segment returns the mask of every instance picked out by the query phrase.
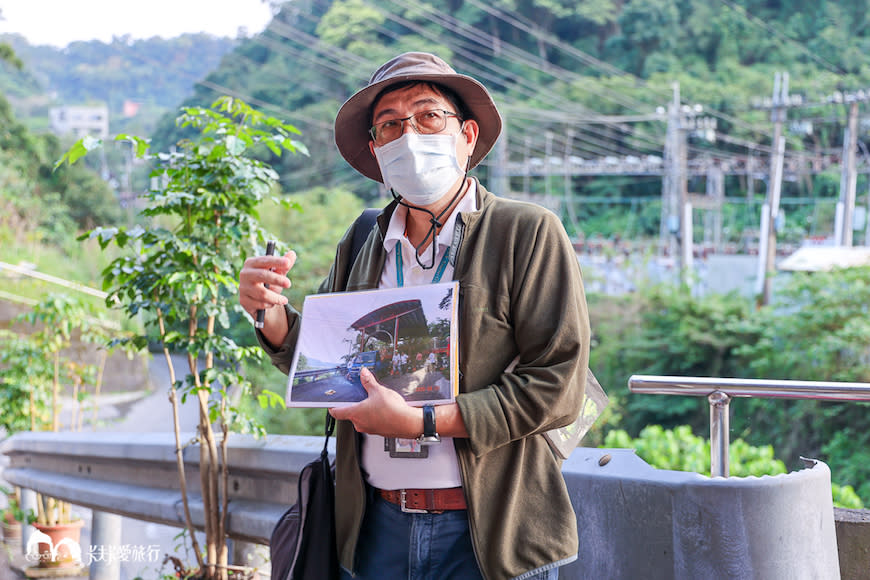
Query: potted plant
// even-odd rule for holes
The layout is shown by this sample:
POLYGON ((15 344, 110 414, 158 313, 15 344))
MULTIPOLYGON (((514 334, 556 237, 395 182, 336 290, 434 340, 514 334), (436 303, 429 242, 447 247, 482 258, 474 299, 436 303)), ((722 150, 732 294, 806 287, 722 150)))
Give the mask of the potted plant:
MULTIPOLYGON (((27 391, 29 403, 27 408, 31 430, 61 431, 62 393, 67 386, 72 386, 75 401, 84 386, 93 383, 98 373, 96 365, 82 363, 83 353, 72 350, 74 340, 83 341, 93 340, 92 336, 104 336, 105 322, 93 307, 74 296, 63 294, 50 294, 16 319, 16 323, 30 323, 32 331, 29 335, 12 340, 14 358, 7 356, 5 361, 12 372, 5 386, 27 391)), ((81 560, 80 538, 83 521, 72 513, 70 503, 38 493, 36 497, 37 510, 32 524, 38 530, 31 537, 28 555, 38 560, 37 567, 67 567, 79 565, 81 560)), ((69 429, 76 429, 75 413, 69 429)))
POLYGON ((37 430, 49 421, 50 415, 48 396, 53 372, 50 359, 46 357, 42 347, 30 336, 16 334, 7 330, 0 330, 0 389, 0 426, 10 434, 20 431, 37 430))
POLYGON ((22 523, 26 521, 27 515, 20 506, 20 494, 17 488, 11 490, 0 486, 0 491, 7 497, 7 507, 0 509, 0 527, 2 527, 3 537, 4 542, 10 544, 17 544, 21 542, 22 527, 22 523))
MULTIPOLYGON (((229 475, 226 461, 228 436, 232 423, 244 430, 263 432, 232 405, 228 393, 231 386, 248 393, 251 384, 239 371, 241 361, 262 358, 259 347, 242 347, 219 328, 230 329, 232 317, 245 316, 236 300, 237 284, 235 272, 248 254, 263 247, 266 235, 258 223, 257 208, 277 184, 277 174, 266 164, 252 157, 252 151, 276 154, 305 149, 291 137, 297 129, 257 111, 237 99, 222 96, 209 109, 194 107, 184 109, 176 122, 200 133, 198 139, 181 141, 173 153, 157 155, 158 166, 152 173, 154 189, 146 194, 145 218, 153 219, 146 228, 96 228, 81 238, 96 238, 104 249, 112 243, 127 253, 107 266, 103 273, 103 288, 108 291, 107 305, 123 308, 129 317, 142 317, 147 332, 127 341, 142 346, 156 341, 166 360, 170 376, 169 395, 175 419, 176 456, 184 519, 197 564, 194 577, 223 580, 229 577, 227 530, 229 475), (200 449, 199 470, 206 548, 200 549, 190 511, 183 451, 187 444, 180 435, 177 410, 180 397, 195 397, 201 408, 196 440, 200 449), (177 373, 171 357, 172 352, 186 354, 186 374, 177 373)), ((101 144, 87 136, 75 144, 57 164, 74 161, 101 144)), ((131 141, 139 157, 147 155, 148 141, 121 134, 117 139, 131 141)), ((275 393, 262 394, 260 404, 283 404, 283 398, 275 393)))

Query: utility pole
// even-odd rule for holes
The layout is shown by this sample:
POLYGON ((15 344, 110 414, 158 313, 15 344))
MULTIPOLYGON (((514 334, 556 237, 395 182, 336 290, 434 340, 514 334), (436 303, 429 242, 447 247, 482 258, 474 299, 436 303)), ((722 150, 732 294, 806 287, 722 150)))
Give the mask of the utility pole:
POLYGON ((865 221, 865 235, 864 246, 870 246, 870 183, 868 183, 868 191, 866 200, 865 221))
POLYGON ((693 248, 692 205, 689 200, 687 180, 688 176, 687 143, 687 134, 685 118, 682 114, 679 119, 679 125, 677 133, 678 139, 678 178, 677 183, 678 205, 680 213, 680 260, 679 265, 680 281, 685 284, 689 283, 689 274, 693 267, 693 248))
POLYGON ((858 100, 852 100, 849 106, 848 122, 845 131, 842 158, 842 171, 841 178, 840 199, 837 205, 837 229, 835 233, 836 245, 844 247, 852 247, 853 233, 852 228, 856 197, 857 172, 856 165, 858 106, 858 100))
POLYGON ((772 278, 775 272, 776 244, 776 226, 779 213, 779 207, 784 159, 785 141, 783 134, 783 127, 786 117, 786 110, 789 103, 788 92, 788 72, 775 74, 771 118, 774 126, 772 159, 770 165, 771 174, 767 197, 762 209, 759 243, 759 263, 757 289, 759 296, 758 305, 765 305, 770 302, 772 278))
POLYGON ((529 135, 524 137, 524 162, 523 166, 524 170, 523 177, 523 193, 528 196, 531 192, 530 185, 530 160, 531 138, 529 135))
POLYGON ((545 135, 545 159, 544 164, 546 177, 545 186, 545 192, 548 203, 552 195, 551 164, 552 154, 553 132, 548 130, 545 135))
POLYGON ((508 141, 507 126, 502 128, 502 132, 495 145, 495 161, 492 167, 493 177, 492 181, 495 192, 500 196, 506 196, 510 194, 510 182, 507 169, 508 155, 508 141))
POLYGON ((570 222, 575 231, 579 232, 580 228, 574 201, 573 190, 572 176, 570 168, 574 133, 574 129, 567 129, 565 139, 565 145, 563 162, 564 174, 564 202, 566 205, 567 214, 570 222))
POLYGON ((706 183, 706 194, 708 198, 712 199, 713 212, 706 215, 708 222, 705 228, 705 241, 710 241, 716 252, 721 252, 722 248, 722 209, 724 201, 724 182, 723 173, 721 167, 711 162, 708 167, 708 171, 706 183))
POLYGON ((662 212, 660 224, 660 242, 661 250, 671 256, 677 256, 678 252, 676 235, 679 231, 680 218, 678 185, 680 178, 680 111, 680 102, 679 83, 673 83, 673 98, 667 109, 667 126, 666 141, 664 151, 664 171, 662 183, 662 212))
POLYGON ((668 116, 667 137, 664 153, 664 169, 662 191, 662 215, 660 227, 661 248, 676 258, 680 282, 687 282, 693 259, 692 238, 692 207, 689 201, 687 182, 687 130, 689 126, 688 118, 701 110, 681 105, 679 83, 673 83, 673 98, 668 107, 668 116))

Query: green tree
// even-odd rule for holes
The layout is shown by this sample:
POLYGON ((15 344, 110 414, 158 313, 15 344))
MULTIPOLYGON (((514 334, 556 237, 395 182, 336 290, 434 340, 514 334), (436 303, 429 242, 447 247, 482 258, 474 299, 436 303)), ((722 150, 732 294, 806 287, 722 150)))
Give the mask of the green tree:
POLYGON ((0 43, 0 60, 10 64, 19 70, 23 68, 23 63, 16 55, 13 48, 8 43, 0 43))
MULTIPOLYGON (((321 188, 289 194, 287 198, 299 207, 299 211, 285 211, 280 208, 260 212, 264 229, 274 233, 275 238, 297 252, 298 258, 292 273, 292 286, 285 293, 292 304, 301 304, 307 295, 316 293, 320 284, 327 275, 335 257, 335 248, 345 231, 365 207, 363 202, 348 190, 321 188)), ((255 404, 252 397, 239 405, 259 419, 269 433, 311 435, 322 433, 323 425, 322 409, 264 407, 255 404)), ((245 375, 252 381, 254 395, 258 395, 277 386, 283 393, 288 377, 271 365, 257 361, 245 365, 245 375)), ((251 332, 247 332, 241 340, 252 340, 251 332)), ((386 205, 384 200, 371 204, 375 206, 386 205)))
MULTIPOLYGON (((19 70, 23 68, 23 63, 17 56, 12 46, 5 42, 0 42, 0 62, 5 62, 13 66, 19 70)), ((2 13, 2 8, 0 8, 0 21, 4 20, 2 13)))
MULTIPOLYGON (((337 188, 331 189, 319 187, 311 190, 287 195, 286 199, 292 202, 299 211, 261 211, 264 229, 275 233, 276 238, 298 253, 298 267, 294 267, 292 275, 293 285, 287 292, 288 299, 295 304, 301 304, 306 296, 317 292, 319 285, 327 276, 335 257, 335 249, 343 234, 365 207, 363 201, 349 191, 337 188)), ((378 201, 373 205, 385 205, 386 201, 378 201)))
MULTIPOLYGON (((293 136, 296 128, 255 110, 243 102, 225 96, 208 108, 186 108, 177 121, 198 131, 199 138, 181 143, 175 152, 158 154, 159 165, 153 175, 162 179, 162 186, 148 193, 148 206, 142 213, 154 221, 146 228, 96 228, 86 236, 98 239, 103 248, 113 244, 130 252, 112 262, 103 273, 108 305, 119 304, 130 317, 144 316, 146 327, 157 335, 170 372, 170 397, 176 422, 177 463, 184 507, 184 517, 202 577, 226 579, 228 555, 226 542, 228 499, 227 442, 230 428, 261 431, 234 408, 228 395, 231 386, 240 389, 243 399, 251 384, 238 370, 244 361, 263 357, 258 347, 242 347, 217 329, 231 327, 231 313, 242 311, 235 297, 237 286, 235 271, 244 258, 263 244, 266 236, 259 224, 256 208, 270 193, 278 178, 273 169, 248 155, 261 146, 276 154, 306 150, 293 136), (200 479, 205 520, 205 556, 198 546, 190 514, 177 411, 179 395, 196 397, 200 408, 198 431, 200 479), (169 352, 176 351, 187 354, 188 372, 184 378, 178 378, 169 352), (216 438, 213 425, 223 434, 216 438)), ((88 152, 95 144, 81 140, 60 160, 73 162, 88 152)), ((150 334, 144 333, 129 340, 141 347, 148 342, 150 334)), ((264 403, 283 403, 282 397, 263 392, 264 403)), ((131 138, 143 156, 149 145, 142 139, 131 138)))
MULTIPOLYGON (((6 407, 3 412, 11 414, 6 420, 14 423, 13 412, 22 413, 18 423, 23 423, 25 417, 29 418, 31 430, 46 429, 57 432, 61 430, 60 415, 63 391, 71 384, 73 399, 77 404, 88 386, 96 384, 102 368, 82 361, 81 353, 70 349, 78 341, 92 342, 105 336, 106 322, 89 303, 67 294, 48 294, 30 310, 17 317, 16 322, 28 323, 32 329, 30 336, 10 338, 0 364, 7 367, 8 373, 4 382, 4 394, 24 391, 29 393, 26 408, 23 404, 17 409, 6 407)), ((69 524, 73 519, 70 503, 37 493, 37 522, 43 525, 69 524)), ((76 429, 82 418, 80 406, 75 405, 69 430, 76 429)))
MULTIPOLYGON (((734 349, 743 344, 748 331, 739 326, 750 316, 750 301, 735 294, 695 297, 684 287, 657 285, 641 288, 639 292, 601 308, 597 306, 600 297, 590 297, 590 311, 595 334, 590 363, 603 385, 626 385, 630 374, 685 376, 742 376, 740 365, 743 361, 735 355, 734 349)), ((660 423, 667 427, 689 424, 699 431, 708 427, 707 401, 691 397, 662 397, 630 395, 625 387, 615 389, 616 400, 624 400, 624 426, 630 433, 637 433, 647 424, 660 423)))
MULTIPOLYGON (((859 382, 870 382, 870 323, 867 319, 867 305, 870 301, 870 267, 835 269, 830 272, 796 273, 776 293, 773 303, 746 320, 741 331, 751 337, 734 350, 745 363, 745 376, 775 379, 859 382)), ((795 461, 798 455, 823 456, 840 482, 853 485, 865 501, 870 501, 870 468, 861 445, 868 442, 867 402, 830 402, 806 400, 767 402, 751 399, 740 405, 733 422, 734 430, 752 441, 765 439, 773 444, 783 456, 795 461)))

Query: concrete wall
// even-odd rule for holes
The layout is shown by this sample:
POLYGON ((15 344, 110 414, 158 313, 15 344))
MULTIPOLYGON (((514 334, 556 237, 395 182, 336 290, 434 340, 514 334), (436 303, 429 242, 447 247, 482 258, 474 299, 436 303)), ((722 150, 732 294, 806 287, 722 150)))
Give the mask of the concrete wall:
POLYGON ((742 478, 710 478, 694 473, 656 470, 635 455, 634 450, 578 448, 562 469, 571 491, 580 529, 580 549, 578 561, 565 568, 559 579, 694 579, 713 580, 756 579, 763 580, 840 579, 829 470, 825 464, 816 461, 806 469, 784 475, 742 478))
POLYGON ((842 580, 867 580, 870 576, 870 510, 855 510, 835 508, 834 513, 839 555, 839 563, 842 580))

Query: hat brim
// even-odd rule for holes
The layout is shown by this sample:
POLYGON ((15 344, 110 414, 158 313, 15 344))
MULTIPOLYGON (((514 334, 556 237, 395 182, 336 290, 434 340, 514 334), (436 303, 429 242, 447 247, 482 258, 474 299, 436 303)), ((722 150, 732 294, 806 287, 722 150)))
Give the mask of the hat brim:
POLYGON ((335 122, 335 141, 340 153, 352 167, 365 176, 379 182, 384 181, 378 164, 369 147, 370 137, 370 114, 373 103, 380 93, 392 85, 409 81, 418 81, 429 82, 449 88, 461 99, 467 110, 470 118, 475 120, 479 126, 478 140, 470 160, 470 168, 476 167, 493 147, 501 131, 502 120, 489 93, 483 85, 471 77, 458 74, 449 75, 439 74, 412 74, 392 77, 367 86, 355 94, 344 103, 337 114, 335 122))

